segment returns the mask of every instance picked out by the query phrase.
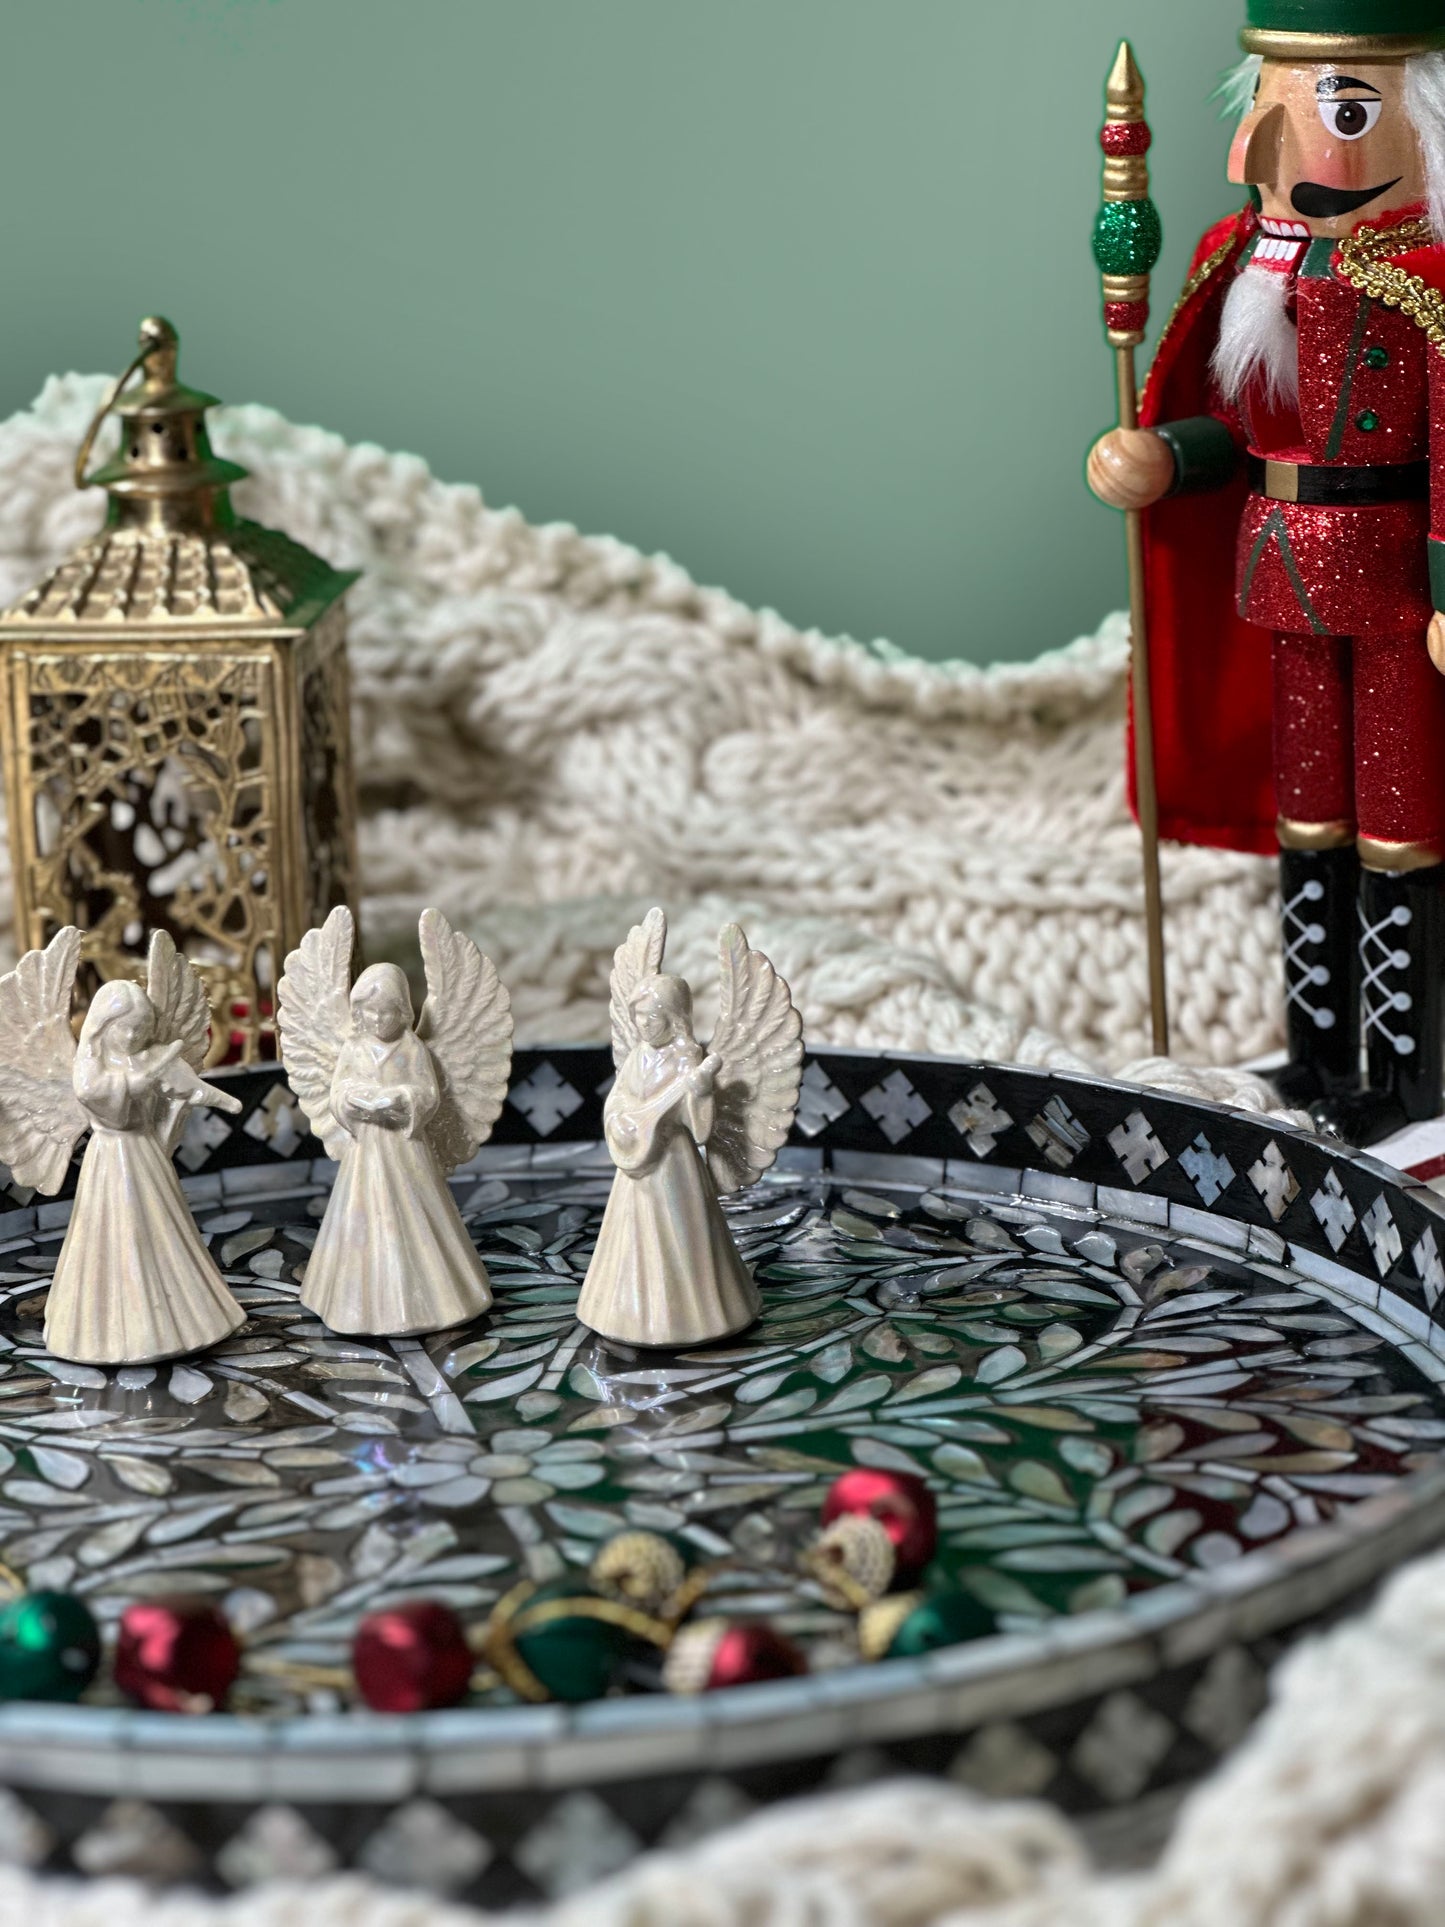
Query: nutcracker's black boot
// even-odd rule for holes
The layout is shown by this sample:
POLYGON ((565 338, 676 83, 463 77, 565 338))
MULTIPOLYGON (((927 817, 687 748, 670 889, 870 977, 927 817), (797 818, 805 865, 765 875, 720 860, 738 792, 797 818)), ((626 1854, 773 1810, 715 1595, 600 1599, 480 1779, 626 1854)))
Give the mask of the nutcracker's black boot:
POLYGON ((1366 1089, 1324 1100, 1311 1107, 1318 1119, 1351 1144, 1372 1144, 1407 1125, 1437 1116, 1442 1108, 1442 970, 1445 966, 1445 902, 1440 865, 1405 873, 1362 871, 1359 917, 1361 995, 1366 1061, 1366 1089))
POLYGON ((1357 1090, 1360 1082, 1359 940, 1357 908, 1359 861, 1352 845, 1323 851, 1283 850, 1280 859, 1281 918, 1286 1008, 1287 1062, 1268 1076, 1286 1102, 1305 1109, 1318 1100, 1357 1090))

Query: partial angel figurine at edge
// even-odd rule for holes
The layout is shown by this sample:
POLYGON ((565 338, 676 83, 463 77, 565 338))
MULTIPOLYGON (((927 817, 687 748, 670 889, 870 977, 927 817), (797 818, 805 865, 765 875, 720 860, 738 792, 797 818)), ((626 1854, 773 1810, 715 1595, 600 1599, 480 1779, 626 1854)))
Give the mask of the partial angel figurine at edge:
POLYGON ((666 936, 665 913, 655 907, 615 953, 611 982, 612 1043, 617 1076, 604 1104, 604 1130, 617 1173, 578 1304, 578 1319, 605 1338, 640 1346, 688 1346, 728 1336, 750 1326, 762 1309, 758 1289, 733 1241, 718 1199, 758 1179, 772 1164, 796 1113, 802 1070, 801 1020, 771 962, 732 924, 720 931, 720 999, 717 1026, 706 1054, 693 1036, 691 991, 684 979, 661 972, 666 936))
POLYGON ((278 1000, 282 1055, 293 1089, 315 1132, 340 1167, 305 1274, 300 1301, 335 1332, 397 1337, 442 1330, 474 1318, 492 1303, 489 1277, 448 1187, 448 1174, 473 1156, 502 1109, 510 1067, 512 1032, 510 1001, 492 963, 435 908, 423 911, 419 927, 428 995, 416 1022, 407 977, 395 963, 374 964, 350 981, 356 928, 349 910, 340 906, 287 957, 278 1000))
POLYGON ((52 1196, 62 1184, 77 1142, 90 1129, 68 1227, 46 1300, 44 1336, 48 1350, 61 1359, 100 1365, 144 1364, 184 1355, 218 1342, 244 1324, 245 1312, 229 1292, 186 1204, 171 1156, 191 1109, 203 1105, 238 1113, 239 1100, 200 1079, 210 1024, 204 984, 164 931, 151 936, 146 985, 120 980, 103 984, 91 1001, 77 1044, 71 1026, 72 997, 82 940, 79 930, 66 926, 43 951, 29 951, 0 982, 0 1155, 19 1181, 52 1196))

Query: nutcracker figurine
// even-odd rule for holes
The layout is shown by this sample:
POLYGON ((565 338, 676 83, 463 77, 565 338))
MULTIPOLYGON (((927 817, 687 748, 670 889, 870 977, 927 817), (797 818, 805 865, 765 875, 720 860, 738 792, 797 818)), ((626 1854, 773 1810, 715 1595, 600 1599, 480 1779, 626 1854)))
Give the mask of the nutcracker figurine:
POLYGON ((1230 150, 1229 179, 1249 188, 1249 205, 1205 234, 1148 376, 1136 428, 1114 429, 1090 452, 1089 485, 1109 505, 1141 512, 1160 833, 1177 840, 1279 855, 1288 1060, 1274 1078, 1281 1092, 1354 1142, 1367 1143, 1440 1111, 1445 907, 1445 287, 1445 99, 1445 0, 1247 0, 1246 59, 1233 78, 1242 119, 1230 150))

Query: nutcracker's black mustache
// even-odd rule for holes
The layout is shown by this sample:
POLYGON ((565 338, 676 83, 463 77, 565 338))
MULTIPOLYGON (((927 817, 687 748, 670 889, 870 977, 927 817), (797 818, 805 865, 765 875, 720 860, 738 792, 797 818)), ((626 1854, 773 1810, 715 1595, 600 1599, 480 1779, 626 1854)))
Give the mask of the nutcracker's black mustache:
POLYGON ((1299 182, 1291 193, 1291 204, 1297 213, 1307 218, 1320 219, 1338 218, 1353 213, 1398 184, 1401 177, 1367 189, 1351 191, 1335 189, 1311 182, 1299 182))

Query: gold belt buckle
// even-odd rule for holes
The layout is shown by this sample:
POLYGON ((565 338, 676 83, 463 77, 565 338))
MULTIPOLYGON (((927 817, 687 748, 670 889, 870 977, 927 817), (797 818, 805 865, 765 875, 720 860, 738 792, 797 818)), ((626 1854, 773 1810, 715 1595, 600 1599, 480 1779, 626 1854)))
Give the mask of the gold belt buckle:
POLYGON ((1266 459, 1264 465, 1263 494, 1269 499, 1286 502, 1299 502, 1299 464, 1266 459))

